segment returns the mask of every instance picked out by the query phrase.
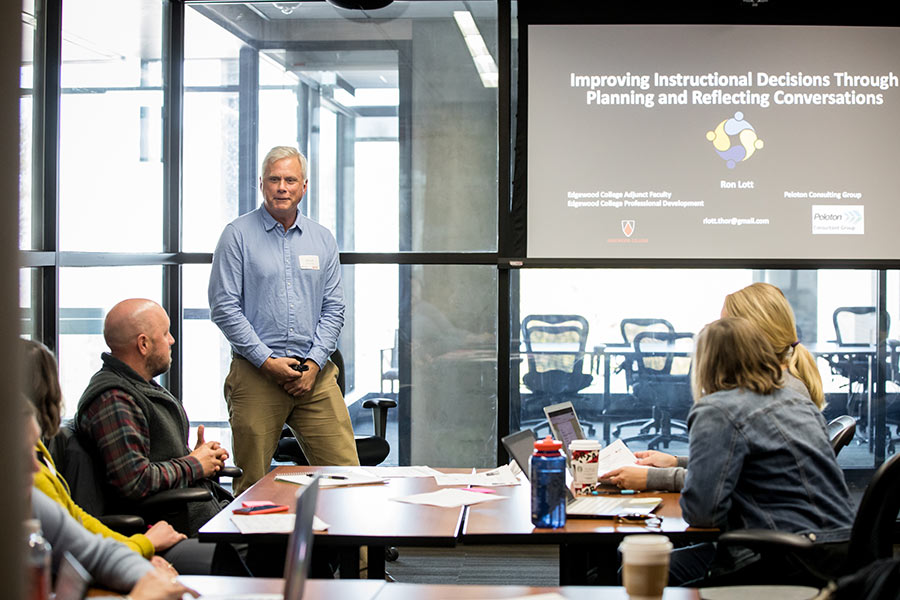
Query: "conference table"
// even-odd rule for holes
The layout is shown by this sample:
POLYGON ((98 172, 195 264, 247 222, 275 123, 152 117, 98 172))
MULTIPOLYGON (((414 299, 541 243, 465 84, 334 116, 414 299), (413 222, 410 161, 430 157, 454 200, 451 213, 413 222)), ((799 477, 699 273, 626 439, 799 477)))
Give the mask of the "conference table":
POLYGON ((508 500, 473 505, 468 508, 460 538, 462 544, 521 544, 554 545, 559 546, 560 585, 577 585, 585 583, 589 569, 594 568, 595 582, 601 585, 614 585, 618 583, 618 545, 626 535, 645 533, 665 534, 673 543, 714 541, 720 533, 718 529, 703 529, 690 527, 683 519, 679 503, 680 493, 646 492, 631 497, 653 496, 662 498, 662 505, 654 512, 660 519, 658 526, 635 523, 621 523, 614 519, 568 518, 565 527, 557 529, 542 529, 534 527, 530 518, 530 487, 526 485, 497 488, 495 493, 505 496, 508 500))
MULTIPOLYGON (((340 555, 340 569, 342 578, 359 577, 358 549, 368 547, 368 578, 384 579, 384 549, 388 546, 455 546, 465 507, 441 508, 394 501, 391 498, 438 490, 433 477, 412 478, 391 478, 384 484, 321 488, 315 515, 329 525, 326 532, 316 532, 316 544, 336 549, 340 555)), ((274 480, 277 474, 332 473, 345 471, 347 467, 317 467, 283 466, 276 468, 240 495, 226 508, 201 527, 197 536, 201 542, 251 543, 274 556, 279 556, 282 566, 288 534, 282 533, 243 535, 231 520, 232 509, 240 507, 244 501, 268 501, 289 506, 293 512, 298 485, 274 480)), ((470 472, 472 469, 441 469, 447 472, 470 472)))
MULTIPOLYGON (((556 593, 569 600, 627 600, 628 596, 622 587, 583 586, 579 587, 537 587, 506 585, 464 585, 389 583, 371 580, 338 580, 312 579, 305 582, 303 600, 445 600, 449 598, 464 600, 483 600, 520 598, 527 596, 556 593)), ((180 576, 179 581, 201 593, 201 597, 212 596, 232 596, 246 594, 276 594, 283 591, 284 583, 283 579, 267 578, 247 578, 212 576, 180 576)), ((695 589, 669 587, 664 590, 663 600, 700 600, 699 592, 695 589)), ((103 590, 90 590, 88 597, 108 597, 110 593, 103 590)))
MULTIPOLYGON (((443 508, 393 501, 397 497, 439 490, 433 477, 389 478, 385 484, 321 488, 315 515, 330 525, 326 532, 316 532, 316 544, 336 549, 340 555, 341 578, 359 578, 358 549, 368 547, 368 578, 384 579, 384 548, 388 546, 423 546, 452 547, 458 544, 499 544, 554 545, 560 548, 560 584, 585 584, 589 567, 596 567, 597 584, 617 584, 617 546, 625 535, 640 533, 662 533, 675 542, 713 541, 718 535, 718 530, 691 528, 682 518, 677 493, 641 494, 663 497, 663 503, 655 513, 662 518, 658 528, 641 524, 621 524, 612 519, 569 519, 565 528, 555 530, 534 528, 530 520, 530 487, 526 482, 516 486, 495 487, 493 493, 506 499, 456 508, 443 508)), ((274 566, 283 565, 288 533, 243 535, 231 520, 231 510, 245 501, 264 500, 293 507, 297 485, 274 480, 277 474, 334 473, 347 469, 339 467, 291 467, 276 468, 234 500, 232 504, 204 525, 199 532, 200 542, 247 543, 268 554, 274 566)), ((443 472, 464 473, 472 469, 442 469, 443 472)))

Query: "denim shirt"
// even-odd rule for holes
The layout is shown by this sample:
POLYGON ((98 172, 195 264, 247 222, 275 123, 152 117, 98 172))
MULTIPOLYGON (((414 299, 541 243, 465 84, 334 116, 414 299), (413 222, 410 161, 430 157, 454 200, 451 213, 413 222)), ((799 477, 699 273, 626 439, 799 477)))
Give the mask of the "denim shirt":
POLYGON ((695 403, 688 417, 690 461, 680 501, 684 519, 692 526, 728 529, 759 528, 798 533, 814 533, 818 541, 846 541, 849 537, 853 516, 847 486, 828 439, 824 419, 808 397, 788 386, 769 395, 762 395, 743 389, 722 391, 703 397, 695 403))

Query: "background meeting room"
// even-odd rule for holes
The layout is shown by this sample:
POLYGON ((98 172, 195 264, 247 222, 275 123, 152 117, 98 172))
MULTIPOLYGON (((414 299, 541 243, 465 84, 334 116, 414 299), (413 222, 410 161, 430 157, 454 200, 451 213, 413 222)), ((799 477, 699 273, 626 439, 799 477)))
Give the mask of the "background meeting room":
POLYGON ((231 451, 231 433, 221 387, 231 359, 229 344, 210 320, 206 290, 216 238, 228 222, 259 207, 259 160, 272 145, 294 145, 310 158, 309 191, 299 210, 330 230, 338 244, 347 313, 338 346, 345 361, 346 402, 357 436, 375 433, 366 400, 389 398, 386 465, 493 467, 508 460, 499 439, 523 427, 542 429, 544 405, 572 401, 586 431, 606 444, 618 436, 637 452, 653 442, 662 452, 684 455, 685 396, 651 399, 640 368, 662 364, 674 381, 687 376, 682 348, 639 362, 634 339, 645 330, 691 335, 719 316, 724 295, 761 280, 781 288, 795 311, 799 339, 815 356, 825 391, 825 420, 847 414, 857 421, 855 437, 837 458, 857 496, 877 468, 900 448, 900 286, 900 261, 896 238, 900 107, 900 21, 874 0, 836 7, 807 0, 757 2, 547 3, 534 0, 398 0, 368 11, 342 9, 330 1, 108 0, 13 0, 20 59, 6 77, 15 93, 14 154, 17 215, 9 214, 8 292, 14 334, 42 342, 57 355, 68 418, 100 361, 103 316, 122 297, 148 297, 168 310, 175 340, 172 368, 159 382, 184 401, 194 437, 197 425, 231 451), (583 330, 529 350, 523 328, 529 316, 578 316, 583 330), (667 425, 672 436, 652 442, 667 425))

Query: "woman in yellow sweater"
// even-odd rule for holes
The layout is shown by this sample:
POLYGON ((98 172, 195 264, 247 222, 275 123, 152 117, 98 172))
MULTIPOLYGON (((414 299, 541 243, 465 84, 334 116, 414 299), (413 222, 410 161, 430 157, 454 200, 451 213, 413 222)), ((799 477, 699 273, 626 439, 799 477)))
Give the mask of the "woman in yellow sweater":
MULTIPOLYGON (((62 506, 77 521, 89 531, 115 539, 148 559, 159 552, 182 574, 209 574, 213 558, 214 545, 203 545, 194 540, 187 540, 185 535, 177 531, 167 521, 160 521, 151 526, 145 534, 123 535, 111 529, 77 505, 72 498, 68 484, 56 468, 50 453, 41 440, 35 447, 41 467, 40 472, 35 474, 34 486, 62 506)), ((23 386, 25 394, 35 406, 37 419, 42 429, 44 439, 49 439, 58 433, 62 410, 62 396, 58 376, 58 367, 54 356, 45 345, 30 340, 19 340, 24 359, 23 386)))

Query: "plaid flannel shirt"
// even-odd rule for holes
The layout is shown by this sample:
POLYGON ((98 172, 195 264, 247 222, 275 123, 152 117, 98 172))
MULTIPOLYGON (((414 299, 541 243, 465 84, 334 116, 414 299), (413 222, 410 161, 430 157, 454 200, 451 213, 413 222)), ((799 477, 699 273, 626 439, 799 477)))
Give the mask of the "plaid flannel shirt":
POLYGON ((203 478, 203 471, 199 460, 189 455, 190 450, 185 444, 185 455, 160 462, 150 462, 149 458, 151 441, 147 422, 142 412, 129 394, 117 389, 112 389, 105 392, 87 407, 85 422, 89 424, 90 434, 95 441, 105 464, 109 481, 125 498, 140 499, 167 489, 186 487, 203 478))

